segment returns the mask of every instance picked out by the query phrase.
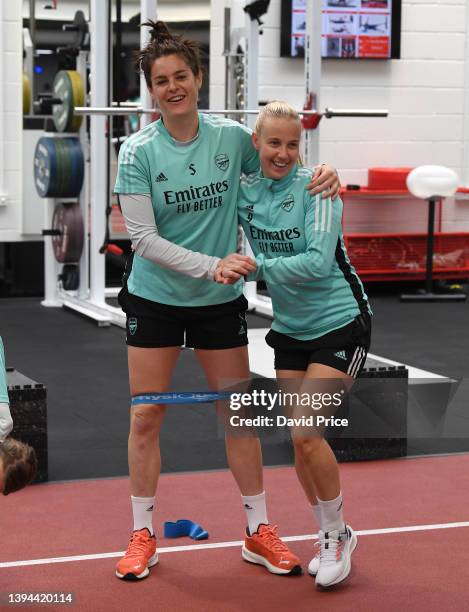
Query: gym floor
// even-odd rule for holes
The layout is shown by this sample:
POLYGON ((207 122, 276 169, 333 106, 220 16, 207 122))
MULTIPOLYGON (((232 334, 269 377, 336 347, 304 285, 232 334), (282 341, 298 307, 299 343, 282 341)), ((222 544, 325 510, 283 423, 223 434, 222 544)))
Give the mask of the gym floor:
MULTIPOLYGON (((230 474, 225 471, 185 474, 166 474, 161 477, 155 526, 158 534, 162 534, 162 522, 188 516, 209 531, 209 540, 195 544, 186 537, 176 541, 159 537, 159 563, 145 580, 137 583, 120 581, 114 577, 114 564, 124 548, 131 519, 128 497, 128 482, 123 479, 92 480, 34 486, 21 491, 21 504, 12 496, 2 501, 2 546, 0 572, 3 592, 55 592, 73 593, 75 605, 71 609, 96 611, 119 610, 171 612, 310 611, 351 610, 358 612, 409 610, 415 611, 467 610, 467 548, 463 543, 468 531, 467 510, 467 488, 453 485, 466 482, 469 465, 468 456, 437 457, 343 464, 342 473, 348 520, 358 532, 358 546, 353 558, 352 573, 346 582, 327 592, 316 590, 311 576, 274 576, 259 566, 242 562, 240 549, 243 532, 243 511, 230 474)), ((281 533, 306 566, 312 556, 311 514, 291 468, 269 468, 264 471, 270 521, 279 524, 281 533)))
MULTIPOLYGON (((159 540, 160 564, 143 584, 121 583, 113 575, 114 562, 125 546, 131 522, 127 475, 128 391, 124 330, 116 327, 102 328, 70 311, 41 307, 38 298, 1 299, 2 329, 7 365, 47 387, 49 454, 49 483, 34 485, 2 501, 3 544, 0 559, 2 591, 54 592, 73 592, 79 610, 128 609, 143 610, 152 605, 161 610, 235 610, 328 609, 375 610, 465 608, 461 568, 468 564, 466 549, 458 544, 467 534, 467 492, 463 486, 469 465, 469 437, 413 441, 407 449, 414 458, 341 464, 348 520, 361 534, 351 577, 332 593, 318 593, 309 576, 285 578, 270 575, 262 568, 241 562, 239 544, 243 534, 243 518, 237 490, 227 467, 213 411, 205 405, 169 410, 162 438, 163 472, 158 492, 157 533, 161 535, 163 521, 189 517, 211 533, 208 542, 193 545, 191 540, 159 540), (441 563, 441 550, 451 551, 441 563)), ((375 313, 371 353, 451 378, 465 378, 468 370, 467 349, 469 342, 468 307, 465 303, 399 303, 397 286, 368 288, 375 313)), ((290 465, 291 449, 287 443, 264 446, 269 515, 306 565, 312 555, 311 515, 290 465)), ((183 351, 172 382, 175 390, 205 390, 207 385, 191 351, 183 351)), ((268 319, 250 314, 250 329, 269 327, 268 319)))

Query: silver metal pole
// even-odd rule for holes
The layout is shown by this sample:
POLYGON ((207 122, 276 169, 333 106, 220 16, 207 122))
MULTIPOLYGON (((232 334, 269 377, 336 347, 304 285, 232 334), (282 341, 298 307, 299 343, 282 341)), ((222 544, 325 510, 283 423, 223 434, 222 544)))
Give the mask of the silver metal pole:
MULTIPOLYGON (((79 271, 80 277, 79 282, 78 295, 80 299, 88 299, 89 295, 90 277, 90 238, 89 234, 90 220, 90 208, 88 204, 90 200, 90 159, 89 148, 90 144, 87 135, 87 130, 86 121, 82 121, 79 133, 80 142, 84 153, 84 177, 83 186, 79 198, 80 207, 84 223, 84 239, 83 250, 79 264, 79 271)), ((81 76, 85 84, 87 75, 88 52, 81 50, 77 58, 76 65, 76 69, 81 76)))
MULTIPOLYGON (((320 0, 308 0, 306 14, 305 47, 305 58, 304 73, 306 88, 306 98, 310 94, 315 95, 315 107, 319 107, 320 86, 321 78, 321 23, 322 17, 320 0)), ((305 163, 307 167, 311 167, 318 163, 319 159, 319 129, 306 131, 304 142, 304 153, 305 163)))
POLYGON ((388 117, 388 111, 384 110, 362 109, 364 110, 356 109, 332 109, 326 107, 326 108, 323 114, 325 118, 342 117, 388 117))
MULTIPOLYGON (((245 21, 246 35, 245 74, 245 105, 247 109, 256 109, 259 103, 258 78, 259 33, 259 25, 257 21, 251 19, 248 13, 246 13, 245 21)), ((254 281, 245 283, 244 294, 250 305, 257 295, 257 283, 254 281)), ((244 250, 245 254, 253 258, 254 255, 250 245, 244 235, 244 250)), ((252 130, 255 125, 255 119, 252 113, 248 111, 246 123, 252 130)))
MULTIPOLYGON (((140 0, 140 10, 141 22, 142 24, 150 19, 154 21, 157 19, 157 10, 158 4, 157 0, 140 0)), ((153 107, 153 101, 148 90, 144 75, 140 74, 140 95, 141 103, 143 108, 149 108, 153 107)), ((145 47, 148 43, 150 39, 149 30, 148 28, 140 28, 140 42, 141 48, 145 47)), ((140 124, 142 128, 149 123, 149 119, 146 117, 142 117, 140 124)))
MULTIPOLYGON (((102 169, 103 160, 107 159, 106 119, 104 115, 91 113, 90 150, 91 155, 90 170, 91 195, 90 218, 91 231, 90 238, 90 301, 99 306, 105 305, 105 257, 99 253, 105 231, 105 206, 108 195, 107 188, 106 174, 102 169)), ((91 21, 90 25, 91 43, 90 51, 91 67, 90 82, 91 106, 100 108, 107 104, 109 54, 108 43, 108 0, 91 0, 90 9, 91 21)))
POLYGON ((32 42, 32 52, 34 58, 34 53, 36 45, 36 25, 35 6, 36 0, 30 0, 29 5, 29 30, 32 42))
POLYGON ((225 93, 225 106, 229 105, 230 86, 231 54, 231 7, 225 7, 224 12, 224 50, 223 54, 225 58, 225 81, 224 85, 225 93))
MULTIPOLYGON (((114 116, 118 115, 151 114, 155 112, 155 109, 130 106, 123 106, 121 107, 76 107, 74 112, 78 115, 110 115, 114 116)), ((322 114, 327 118, 338 117, 388 117, 388 109, 332 109, 326 108, 322 114)), ((209 114, 242 115, 257 115, 261 109, 200 109, 200 112, 209 114)), ((301 110, 296 111, 301 115, 316 115, 318 110, 301 110)))
MULTIPOLYGON (((251 19, 246 12, 246 42, 245 65, 245 106, 249 109, 253 109, 257 108, 259 99, 258 86, 258 63, 259 41, 259 26, 257 21, 251 19)), ((255 121, 251 118, 252 112, 248 112, 247 125, 253 129, 255 121)))
MULTIPOLYGON (((57 290, 59 269, 60 267, 55 257, 52 242, 52 238, 45 236, 44 240, 44 298, 41 302, 42 305, 48 307, 57 307, 61 306, 61 302, 58 296, 57 290)), ((43 203, 44 209, 44 227, 50 227, 53 214, 56 203, 56 199, 46 198, 43 203)))

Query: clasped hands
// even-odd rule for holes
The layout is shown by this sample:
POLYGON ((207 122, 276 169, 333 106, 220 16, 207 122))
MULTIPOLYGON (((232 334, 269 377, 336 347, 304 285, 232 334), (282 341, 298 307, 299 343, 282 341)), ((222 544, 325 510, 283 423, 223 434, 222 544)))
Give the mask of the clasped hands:
POLYGON ((256 264, 255 260, 248 256, 236 253, 232 253, 220 260, 214 274, 214 281, 221 284, 234 284, 241 278, 256 270, 256 264))
MULTIPOLYGON (((234 284, 242 277, 246 276, 251 272, 255 271, 256 267, 256 262, 250 257, 236 253, 233 253, 220 260, 214 274, 214 279, 217 283, 224 284, 234 284)), ((322 164, 316 168, 310 182, 306 187, 311 196, 321 193, 322 198, 330 197, 334 200, 339 194, 340 186, 340 182, 336 169, 326 164, 322 164)))

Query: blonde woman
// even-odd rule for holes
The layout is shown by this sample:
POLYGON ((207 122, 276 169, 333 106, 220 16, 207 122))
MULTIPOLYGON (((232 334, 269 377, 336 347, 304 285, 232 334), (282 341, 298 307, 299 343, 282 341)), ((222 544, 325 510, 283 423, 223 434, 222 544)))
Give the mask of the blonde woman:
MULTIPOLYGON (((255 256, 256 270, 248 274, 247 280, 265 279, 272 301, 274 320, 265 341, 275 350, 275 368, 278 381, 295 381, 307 385, 309 381, 329 379, 325 384, 332 385, 335 378, 339 387, 349 388, 363 367, 370 344, 371 312, 362 284, 348 258, 341 229, 342 203, 339 197, 332 200, 310 195, 305 186, 311 179, 311 172, 298 165, 302 127, 299 114, 285 102, 273 102, 264 107, 258 117, 252 140, 260 158, 261 169, 242 178, 238 198, 238 216, 255 256)), ((322 436, 292 432, 296 471, 319 524, 319 551, 309 565, 309 572, 315 576, 318 586, 327 587, 343 581, 350 572, 351 558, 357 539, 352 529, 345 524, 338 465, 330 446, 322 436)), ((239 274, 227 263, 222 263, 215 276, 218 282, 229 284, 239 279, 239 274)))

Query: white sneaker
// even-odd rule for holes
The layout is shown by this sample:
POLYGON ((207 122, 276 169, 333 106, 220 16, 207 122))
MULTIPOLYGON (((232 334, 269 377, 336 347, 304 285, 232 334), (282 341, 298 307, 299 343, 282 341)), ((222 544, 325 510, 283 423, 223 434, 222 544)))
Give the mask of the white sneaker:
POLYGON ((320 542, 319 540, 314 543, 315 553, 308 566, 308 573, 313 576, 315 577, 317 574, 319 570, 320 560, 320 542))
POLYGON ((342 581, 349 575, 351 568, 351 555, 357 544, 357 537, 350 526, 346 525, 345 531, 341 532, 337 530, 326 533, 319 531, 320 551, 320 558, 319 569, 316 576, 316 585, 323 587, 328 587, 336 584, 342 581))

